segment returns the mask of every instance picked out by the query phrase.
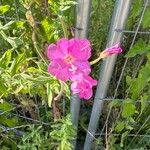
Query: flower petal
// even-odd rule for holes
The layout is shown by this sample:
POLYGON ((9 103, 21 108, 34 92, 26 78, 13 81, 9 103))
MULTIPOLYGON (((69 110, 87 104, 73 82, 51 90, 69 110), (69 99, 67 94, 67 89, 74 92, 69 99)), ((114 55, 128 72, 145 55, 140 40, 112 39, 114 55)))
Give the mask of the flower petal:
POLYGON ((59 79, 63 81, 65 81, 69 80, 69 79, 71 75, 69 71, 68 72, 69 67, 65 64, 66 63, 59 59, 55 61, 52 61, 50 65, 48 67, 48 72, 53 75, 57 77, 59 79))
POLYGON ((77 73, 81 73, 82 72, 87 75, 91 72, 90 63, 87 61, 74 61, 74 64, 77 68, 77 73))
POLYGON ((77 87, 78 83, 77 82, 73 82, 71 85, 71 89, 73 92, 73 94, 75 94, 79 93, 79 89, 77 87))
POLYGON ((89 89, 88 92, 84 92, 79 94, 80 98, 83 98, 87 100, 91 98, 93 94, 93 93, 92 89, 89 89))
POLYGON ((58 41, 57 42, 57 50, 59 51, 65 55, 69 54, 68 53, 69 40, 64 38, 63 38, 58 41))
POLYGON ((71 91, 72 89, 73 93, 78 93, 80 98, 88 99, 92 97, 93 91, 92 92, 92 87, 97 84, 97 81, 93 79, 89 76, 85 75, 81 73, 80 74, 74 75, 71 79, 73 82, 71 86, 71 91))
POLYGON ((85 76, 84 78, 85 82, 86 82, 90 85, 92 86, 90 87, 95 86, 97 85, 97 81, 92 78, 89 76, 85 76))
POLYGON ((74 57, 79 60, 88 60, 91 56, 91 47, 90 42, 86 39, 80 39, 74 38, 70 40, 69 41, 69 53, 74 57))
POLYGON ((57 46, 55 44, 51 44, 48 46, 47 53, 47 57, 51 60, 58 59, 64 57, 63 53, 61 53, 61 52, 57 50, 57 46))
POLYGON ((120 44, 116 44, 111 47, 105 49, 107 50, 104 50, 104 54, 108 55, 106 56, 111 56, 113 54, 118 54, 122 53, 123 50, 122 49, 120 46, 120 44))

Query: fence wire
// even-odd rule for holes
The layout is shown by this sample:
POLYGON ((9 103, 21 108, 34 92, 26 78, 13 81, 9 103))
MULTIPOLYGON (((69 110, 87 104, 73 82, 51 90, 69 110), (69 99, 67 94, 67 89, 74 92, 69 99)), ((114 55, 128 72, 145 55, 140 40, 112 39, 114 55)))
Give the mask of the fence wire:
MULTIPOLYGON (((131 44, 129 49, 131 49, 132 48, 134 44, 139 30, 143 17, 147 7, 148 3, 149 0, 147 0, 142 11, 140 19, 138 23, 138 25, 134 34, 134 36, 131 44)), ((113 99, 115 99, 116 95, 117 95, 118 89, 120 85, 122 78, 124 74, 127 63, 129 59, 129 57, 128 59, 127 57, 125 61, 122 69, 121 72, 117 85, 114 93, 113 99)), ((111 112, 112 108, 110 108, 110 109, 107 116, 105 123, 103 127, 100 136, 102 134, 104 130, 106 125, 107 125, 111 112)), ((116 120, 118 120, 119 116, 120 118, 120 112, 119 115, 118 115, 116 120)))
MULTIPOLYGON (((137 35, 140 34, 145 35, 149 35, 150 33, 149 31, 140 31, 141 24, 146 10, 149 4, 149 0, 145 0, 143 7, 141 10, 141 11, 137 25, 136 30, 133 30, 133 31, 116 28, 115 31, 118 32, 125 34, 129 34, 133 35, 133 38, 130 47, 129 45, 129 49, 132 49, 136 41, 137 35)), ((107 133, 109 121, 111 120, 111 118, 113 111, 113 105, 111 105, 107 111, 107 115, 106 116, 102 116, 106 118, 104 122, 100 121, 103 126, 99 128, 99 133, 97 133, 93 134, 90 130, 86 129, 87 133, 94 139, 102 138, 103 136, 107 136, 107 137, 111 135, 118 136, 120 136, 120 134, 115 134, 110 131, 110 135, 109 133, 107 133), (106 130, 106 134, 105 132, 106 130)), ((105 98, 97 100, 102 101, 105 103, 107 101, 116 102, 114 101, 124 102, 128 96, 130 87, 129 88, 124 99, 117 99, 118 90, 120 86, 121 82, 125 72, 125 69, 129 60, 129 58, 126 58, 123 65, 120 75, 118 80, 117 85, 114 91, 114 95, 112 99, 105 98)), ((150 115, 148 115, 144 122, 143 122, 141 126, 135 134, 130 134, 130 133, 126 136, 130 136, 133 137, 131 141, 128 143, 127 150, 131 144, 136 140, 136 137, 142 137, 137 145, 141 143, 142 142, 144 138, 149 138, 150 141, 150 134, 149 130, 143 135, 144 134, 140 134, 145 125, 150 121, 150 115)), ((118 115, 113 118, 112 125, 112 126, 108 128, 113 129, 114 129, 115 126, 117 122, 120 119, 122 111, 122 105, 119 110, 118 115)), ((141 58, 141 59, 137 65, 137 69, 136 67, 132 76, 134 80, 135 76, 136 77, 139 70, 143 62, 143 58, 141 58)), ((140 114, 137 117, 136 122, 141 117, 140 114)), ((136 103, 141 103, 141 101, 140 100, 136 100, 136 103)), ((86 148, 89 146, 88 141, 87 142, 86 140, 85 145, 88 145, 86 148)), ((147 101, 147 105, 149 105, 149 101, 147 101)), ((92 122, 90 122, 91 124, 92 127, 92 122)), ((105 104, 104 107, 106 108, 105 104)), ((104 74, 103 71, 102 74, 104 74)), ((94 106, 93 109, 95 109, 94 106)), ((93 111, 94 113, 94 110, 93 111)), ((93 123, 94 125, 94 122, 93 123)))

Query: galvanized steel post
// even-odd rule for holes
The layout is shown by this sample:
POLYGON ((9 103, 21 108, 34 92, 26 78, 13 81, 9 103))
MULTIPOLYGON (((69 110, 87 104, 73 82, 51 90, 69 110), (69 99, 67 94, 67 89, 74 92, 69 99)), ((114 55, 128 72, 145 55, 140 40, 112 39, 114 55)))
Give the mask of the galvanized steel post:
MULTIPOLYGON (((101 113, 103 106, 104 102, 103 100, 105 97, 106 96, 110 80, 112 75, 116 60, 117 56, 115 55, 113 56, 112 56, 103 61, 102 65, 100 66, 101 70, 100 71, 98 84, 95 97, 92 111, 87 133, 84 148, 84 150, 91 150, 93 140, 98 124, 101 113)), ((109 47, 113 45, 113 44, 120 43, 122 37, 122 33, 121 32, 117 32, 116 29, 124 29, 125 24, 128 16, 131 3, 131 0, 116 0, 113 14, 110 29, 107 43, 107 47, 109 47)))
MULTIPOLYGON (((75 37, 78 38, 87 38, 88 26, 89 22, 90 10, 91 0, 78 0, 77 3, 78 3, 76 7, 76 18, 75 37)), ((77 94, 73 95, 72 93, 71 102, 71 113, 72 121, 76 128, 76 129, 78 128, 78 124, 80 109, 80 100, 77 94)), ((76 140, 74 140, 74 150, 76 146, 76 140)))

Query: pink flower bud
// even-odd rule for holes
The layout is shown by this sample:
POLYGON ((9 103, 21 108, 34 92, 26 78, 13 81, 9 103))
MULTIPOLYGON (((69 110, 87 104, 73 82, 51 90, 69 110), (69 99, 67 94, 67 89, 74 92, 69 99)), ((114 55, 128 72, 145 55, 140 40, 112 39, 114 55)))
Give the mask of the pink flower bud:
POLYGON ((105 58, 114 54, 118 54, 122 53, 123 50, 122 49, 120 46, 120 44, 115 44, 114 46, 107 48, 102 52, 101 52, 100 56, 102 57, 100 58, 105 58))

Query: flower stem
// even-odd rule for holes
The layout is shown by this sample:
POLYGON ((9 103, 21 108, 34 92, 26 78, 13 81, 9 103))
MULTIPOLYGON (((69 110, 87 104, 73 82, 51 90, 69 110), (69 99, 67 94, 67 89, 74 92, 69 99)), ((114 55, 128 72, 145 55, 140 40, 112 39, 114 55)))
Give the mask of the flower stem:
POLYGON ((60 86, 60 90, 58 94, 54 99, 56 101, 60 100, 60 99, 64 93, 64 82, 60 80, 59 80, 61 88, 60 86))
POLYGON ((102 59, 101 55, 98 55, 100 56, 96 59, 90 62, 91 65, 93 65, 97 63, 102 59))
POLYGON ((32 27, 32 31, 33 29, 32 34, 32 39, 34 47, 36 51, 37 55, 39 55, 39 56, 45 64, 47 67, 48 65, 48 64, 41 51, 40 50, 40 49, 37 43, 37 38, 35 37, 39 35, 36 33, 36 24, 32 14, 32 11, 28 11, 30 10, 26 11, 31 13, 27 14, 30 15, 28 17, 32 18, 32 22, 33 23, 29 22, 31 27, 32 27))
POLYGON ((36 42, 36 41, 33 42, 34 46, 34 47, 37 53, 43 61, 44 62, 47 67, 48 65, 48 63, 47 62, 40 51, 38 46, 36 42))
POLYGON ((64 37, 67 38, 68 38, 67 29, 64 21, 64 17, 62 16, 59 17, 61 23, 64 34, 64 37))

